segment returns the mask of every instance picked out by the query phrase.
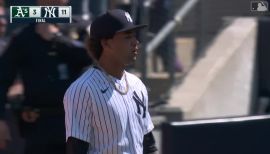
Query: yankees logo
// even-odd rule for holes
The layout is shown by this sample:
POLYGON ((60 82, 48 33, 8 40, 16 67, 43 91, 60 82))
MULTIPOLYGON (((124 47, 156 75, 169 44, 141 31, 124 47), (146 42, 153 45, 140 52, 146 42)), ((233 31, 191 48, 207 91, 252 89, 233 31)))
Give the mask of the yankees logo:
POLYGON ((142 97, 142 101, 139 97, 138 95, 134 90, 133 94, 133 98, 136 104, 137 108, 137 113, 140 114, 141 114, 141 112, 140 105, 143 109, 143 116, 141 117, 145 118, 146 116, 146 106, 144 104, 144 96, 142 92, 141 91, 142 97))
POLYGON ((132 23, 133 21, 129 13, 127 12, 125 12, 125 15, 127 19, 127 21, 132 23))

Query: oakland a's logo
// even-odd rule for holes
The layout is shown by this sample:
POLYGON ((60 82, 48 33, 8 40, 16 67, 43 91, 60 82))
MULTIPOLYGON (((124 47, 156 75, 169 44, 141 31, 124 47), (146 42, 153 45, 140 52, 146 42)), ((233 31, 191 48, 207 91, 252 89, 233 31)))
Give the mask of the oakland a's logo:
POLYGON ((17 13, 14 13, 14 17, 25 17, 28 13, 29 10, 25 7, 17 7, 16 10, 17 13))
POLYGON ((133 94, 133 98, 136 104, 137 108, 137 113, 141 115, 142 113, 143 116, 141 117, 145 118, 146 116, 146 107, 144 103, 145 99, 144 101, 144 96, 142 92, 141 91, 142 97, 142 99, 140 99, 138 95, 134 90, 133 94), (139 107, 142 107, 143 111, 143 113, 141 112, 141 108, 139 107))

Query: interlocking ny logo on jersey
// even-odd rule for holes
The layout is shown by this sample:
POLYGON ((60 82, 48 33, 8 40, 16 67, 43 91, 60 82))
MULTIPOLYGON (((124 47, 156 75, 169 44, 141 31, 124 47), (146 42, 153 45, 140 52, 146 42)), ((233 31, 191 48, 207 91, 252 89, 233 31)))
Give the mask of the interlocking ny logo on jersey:
POLYGON ((127 21, 132 23, 133 21, 129 13, 127 12, 125 12, 125 15, 127 19, 127 21))
POLYGON ((141 91, 142 97, 142 101, 138 96, 138 95, 134 90, 133 94, 133 98, 136 104, 137 108, 137 113, 141 115, 142 113, 141 112, 141 108, 140 107, 144 108, 143 109, 143 116, 141 117, 145 118, 146 116, 146 106, 144 104, 144 96, 142 92, 141 91))

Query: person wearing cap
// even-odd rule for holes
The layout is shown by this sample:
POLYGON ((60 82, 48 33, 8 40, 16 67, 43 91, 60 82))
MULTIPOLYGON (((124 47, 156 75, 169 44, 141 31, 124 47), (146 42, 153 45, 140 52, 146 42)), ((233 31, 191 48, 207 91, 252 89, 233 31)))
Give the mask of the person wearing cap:
MULTIPOLYGON (((4 111, 5 105, 8 101, 7 96, 8 90, 16 78, 19 73, 24 89, 23 98, 18 115, 19 126, 20 132, 25 141, 25 154, 65 154, 65 134, 64 111, 62 99, 67 88, 83 71, 84 68, 89 66, 92 62, 88 55, 83 43, 80 44, 62 35, 61 31, 57 25, 50 23, 38 23, 34 24, 30 24, 20 30, 18 33, 14 34, 7 46, 4 53, 0 58, 0 118, 4 116, 4 111)), ((38 5, 64 5, 68 0, 38 0, 38 5)))
POLYGON ((84 154, 91 153, 114 154, 141 154, 156 153, 157 150, 152 132, 154 127, 148 109, 148 94, 145 86, 139 78, 125 70, 126 66, 134 63, 139 52, 139 43, 135 36, 135 32, 140 29, 146 27, 146 25, 134 25, 133 21, 129 13, 119 9, 110 10, 96 18, 92 23, 90 27, 90 36, 87 41, 87 46, 89 53, 95 64, 91 67, 75 81, 69 87, 66 92, 63 100, 65 111, 66 134, 67 148, 67 154, 84 154))

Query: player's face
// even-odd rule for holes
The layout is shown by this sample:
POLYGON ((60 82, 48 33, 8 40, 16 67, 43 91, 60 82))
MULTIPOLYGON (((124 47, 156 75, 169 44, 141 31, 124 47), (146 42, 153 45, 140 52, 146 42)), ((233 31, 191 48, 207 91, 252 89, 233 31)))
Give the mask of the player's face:
POLYGON ((6 29, 7 21, 5 17, 5 11, 3 7, 0 7, 0 36, 1 36, 5 35, 6 29))
POLYGON ((125 32, 116 33, 112 40, 112 48, 114 53, 112 54, 114 55, 116 60, 125 65, 129 65, 133 63, 136 59, 139 51, 139 41, 137 40, 135 35, 136 35, 134 31, 129 31, 125 32))

